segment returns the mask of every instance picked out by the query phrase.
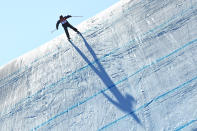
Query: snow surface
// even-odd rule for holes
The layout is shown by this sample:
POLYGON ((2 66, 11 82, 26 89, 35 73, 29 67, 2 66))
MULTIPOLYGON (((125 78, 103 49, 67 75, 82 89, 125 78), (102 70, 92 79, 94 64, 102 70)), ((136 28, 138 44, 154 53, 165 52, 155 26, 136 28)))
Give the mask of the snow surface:
POLYGON ((46 131, 50 130, 63 131, 94 131, 98 130, 119 131, 176 131, 180 130, 193 131, 197 131, 197 22, 197 0, 122 0, 106 10, 82 23, 77 28, 82 32, 82 36, 77 34, 71 30, 72 41, 68 43, 65 33, 40 47, 14 60, 8 64, 0 68, 0 131, 18 131, 39 130, 46 131))

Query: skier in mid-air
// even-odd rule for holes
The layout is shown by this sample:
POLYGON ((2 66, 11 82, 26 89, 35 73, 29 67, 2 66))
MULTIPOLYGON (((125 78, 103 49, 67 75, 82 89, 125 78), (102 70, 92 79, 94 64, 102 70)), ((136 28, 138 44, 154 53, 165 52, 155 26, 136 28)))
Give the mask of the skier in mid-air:
POLYGON ((64 29, 67 36, 68 40, 70 40, 70 36, 68 31, 68 27, 72 29, 79 34, 81 33, 66 20, 71 17, 73 16, 69 15, 68 15, 64 17, 61 15, 59 20, 58 20, 56 24, 56 28, 58 31, 58 27, 60 23, 61 23, 64 29))

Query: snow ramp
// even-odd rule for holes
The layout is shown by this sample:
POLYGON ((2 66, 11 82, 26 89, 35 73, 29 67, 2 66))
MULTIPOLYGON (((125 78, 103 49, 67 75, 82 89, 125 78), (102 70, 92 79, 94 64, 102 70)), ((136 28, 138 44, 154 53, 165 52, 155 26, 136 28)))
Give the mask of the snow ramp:
POLYGON ((65 33, 40 47, 12 61, 6 65, 0 68, 0 131, 26 131, 30 130, 49 131, 95 131, 99 130, 118 131, 195 131, 197 128, 197 28, 197 0, 122 0, 114 5, 93 17, 83 22, 77 26, 81 34, 77 34, 70 29, 72 41, 68 42, 65 33))

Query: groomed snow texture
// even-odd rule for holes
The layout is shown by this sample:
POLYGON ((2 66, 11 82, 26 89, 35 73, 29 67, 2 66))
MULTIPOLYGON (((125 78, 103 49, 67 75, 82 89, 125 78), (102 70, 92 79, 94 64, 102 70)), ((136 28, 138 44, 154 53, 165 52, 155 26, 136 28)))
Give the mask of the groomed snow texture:
POLYGON ((83 22, 77 26, 82 35, 77 34, 73 31, 69 30, 72 40, 70 43, 64 34, 52 40, 40 47, 12 61, 6 65, 0 68, 0 131, 31 131, 35 130, 44 131, 95 131, 99 130, 114 131, 196 131, 197 129, 197 0, 122 0, 114 5, 93 17, 83 22))

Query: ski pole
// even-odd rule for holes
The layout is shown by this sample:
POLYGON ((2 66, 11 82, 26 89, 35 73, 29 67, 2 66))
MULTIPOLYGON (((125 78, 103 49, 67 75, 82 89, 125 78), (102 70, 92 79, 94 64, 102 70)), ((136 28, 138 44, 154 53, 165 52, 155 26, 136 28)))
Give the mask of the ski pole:
POLYGON ((58 29, 55 29, 50 32, 53 33, 58 29))
POLYGON ((74 17, 84 17, 82 16, 71 16, 74 17))

